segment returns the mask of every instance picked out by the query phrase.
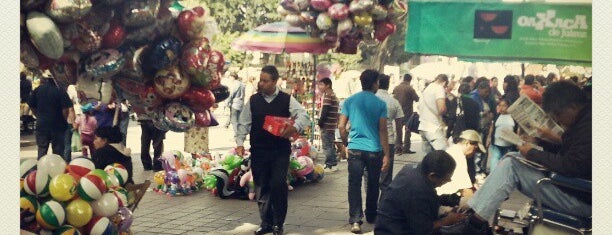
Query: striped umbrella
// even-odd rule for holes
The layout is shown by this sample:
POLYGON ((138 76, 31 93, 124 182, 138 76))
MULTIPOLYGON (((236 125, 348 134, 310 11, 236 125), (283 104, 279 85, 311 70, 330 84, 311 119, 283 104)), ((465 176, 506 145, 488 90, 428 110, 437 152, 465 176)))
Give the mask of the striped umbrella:
POLYGON ((308 33, 302 28, 291 26, 285 22, 275 22, 256 27, 256 28, 245 33, 235 40, 231 45, 233 49, 245 51, 258 51, 266 53, 279 54, 284 52, 289 53, 303 53, 322 54, 326 53, 331 48, 324 44, 323 40, 317 37, 310 37, 308 33))

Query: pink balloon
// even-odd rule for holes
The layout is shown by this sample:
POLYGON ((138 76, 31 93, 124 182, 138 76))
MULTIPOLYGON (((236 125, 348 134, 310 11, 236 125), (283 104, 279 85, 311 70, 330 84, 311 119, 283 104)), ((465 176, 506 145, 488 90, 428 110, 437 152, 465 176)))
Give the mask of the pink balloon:
POLYGON ((317 10, 322 11, 326 11, 332 4, 333 3, 329 0, 311 0, 310 2, 311 6, 317 10))

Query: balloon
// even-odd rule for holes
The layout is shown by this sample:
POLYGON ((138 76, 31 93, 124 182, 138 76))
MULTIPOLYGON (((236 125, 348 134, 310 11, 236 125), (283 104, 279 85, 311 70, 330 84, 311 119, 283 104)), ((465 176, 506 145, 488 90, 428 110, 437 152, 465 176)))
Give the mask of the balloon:
POLYGON ((84 228, 83 231, 84 229, 85 234, 96 235, 101 235, 114 234, 116 233, 115 229, 110 221, 107 217, 99 216, 93 216, 93 217, 87 224, 84 228))
POLYGON ((350 33, 346 35, 341 37, 340 38, 339 46, 336 48, 336 52, 347 54, 356 54, 358 45, 361 41, 360 37, 361 37, 359 33, 350 33))
POLYGON ((58 175, 64 173, 66 167, 66 163, 64 159, 60 156, 56 154, 49 154, 42 156, 38 161, 37 165, 37 169, 42 173, 47 174, 51 177, 57 176, 58 175))
POLYGON ((377 21, 383 20, 387 17, 388 13, 387 9, 383 6, 379 5, 374 5, 370 12, 372 16, 373 19, 377 21))
POLYGON ((205 10, 201 7, 196 7, 190 10, 185 10, 180 13, 177 18, 177 22, 180 34, 183 39, 188 40, 198 39, 204 37, 203 30, 206 22, 205 19, 205 10))
POLYGON ((29 159, 21 159, 20 162, 20 178, 24 178, 30 173, 33 171, 35 171, 37 166, 37 160, 32 158, 27 158, 29 159))
POLYGON ((72 225, 79 228, 87 224, 91 219, 93 215, 93 210, 88 202, 82 199, 78 198, 69 202, 66 208, 66 215, 68 224, 72 225))
POLYGON ((310 3, 311 6, 315 9, 319 11, 327 11, 327 10, 332 4, 330 0, 311 0, 310 3))
POLYGON ((117 198, 119 207, 124 207, 128 206, 128 197, 129 193, 126 189, 121 187, 118 187, 114 189, 109 191, 111 193, 117 198))
POLYGON ((155 22, 159 10, 160 4, 160 0, 131 0, 126 2, 124 6, 124 10, 122 15, 123 19, 123 23, 128 27, 139 27, 151 24, 155 22))
POLYGON ((71 43, 76 47, 78 51, 85 54, 89 54, 94 52, 100 49, 102 41, 100 34, 90 27, 85 24, 77 23, 76 28, 78 33, 77 37, 73 39, 71 43))
POLYGON ((187 91, 182 95, 181 100, 184 102, 196 112, 202 112, 211 108, 214 104, 216 100, 214 94, 209 90, 203 88, 197 87, 193 87, 187 91))
POLYGON ((168 67, 176 62, 180 54, 181 50, 181 42, 177 38, 173 37, 167 37, 169 38, 164 38, 154 43, 151 49, 147 53, 143 59, 143 68, 147 73, 149 69, 153 74, 158 70, 168 67))
POLYGON ((71 22, 80 18, 87 14, 91 10, 92 4, 90 0, 49 0, 46 6, 46 13, 52 18, 56 21, 63 23, 71 22))
POLYGON ((369 13, 365 12, 363 12, 353 16, 353 20, 355 24, 361 26, 370 25, 372 22, 372 17, 369 13))
POLYGON ((124 185, 128 179, 129 175, 127 169, 122 165, 118 163, 114 163, 114 164, 106 166, 104 170, 105 171, 110 175, 115 176, 118 180, 120 185, 124 185))
POLYGON ((120 52, 114 49, 105 49, 95 53, 85 60, 85 70, 96 78, 107 78, 112 76, 118 73, 122 69, 125 64, 125 59, 120 52))
MULTIPOLYGON (((112 97, 113 87, 113 83, 111 79, 96 78, 86 72, 82 72, 77 81, 77 91, 80 97, 86 97, 80 101, 83 101, 89 99, 95 100, 104 103, 109 103, 112 97)), ((86 66, 84 63, 82 67, 86 66)), ((84 70, 86 68, 81 68, 84 70)))
POLYGON ((99 199, 92 202, 90 204, 92 208, 95 215, 108 217, 116 213, 118 209, 118 201, 116 197, 111 193, 104 193, 99 199))
POLYGON ((126 62, 123 69, 120 72, 121 75, 134 81, 140 83, 146 83, 150 81, 152 77, 145 75, 142 70, 142 66, 143 56, 146 54, 149 47, 150 46, 146 45, 141 47, 127 47, 127 49, 122 50, 122 53, 126 59, 126 62))
POLYGON ((23 39, 20 43, 20 60, 24 65, 25 66, 29 68, 38 68, 39 64, 39 61, 38 56, 36 50, 30 41, 24 40, 23 39))
POLYGON ((376 23, 375 28, 374 37, 380 42, 384 41, 387 37, 394 33, 396 29, 396 25, 391 22, 387 21, 381 21, 376 23))
POLYGON ((276 11, 277 9, 277 13, 282 17, 285 17, 287 15, 291 13, 292 12, 288 10, 283 7, 281 6, 283 5, 278 5, 276 11))
POLYGON ((69 173, 72 173, 80 177, 84 176, 90 172, 91 171, 95 169, 95 166, 92 160, 86 157, 78 157, 74 159, 69 162, 67 169, 69 173))
POLYGON ((105 35, 109 28, 111 19, 116 18, 116 11, 117 11, 115 7, 102 4, 94 4, 90 12, 79 20, 79 24, 80 23, 85 25, 92 30, 98 35, 105 35))
POLYGON ((337 30, 337 34, 341 36, 347 35, 351 30, 353 28, 353 24, 352 20, 347 18, 347 19, 342 20, 338 23, 337 30))
POLYGON ((60 202, 67 201, 73 198, 76 193, 76 188, 77 184, 74 178, 67 174, 61 174, 52 178, 50 182, 49 189, 52 198, 60 202))
POLYGON ((331 18, 328 13, 320 13, 317 17, 316 23, 317 27, 321 30, 327 30, 331 28, 332 24, 333 23, 331 18))
POLYGON ((337 21, 343 20, 347 18, 349 14, 349 7, 346 5, 342 3, 336 3, 329 7, 327 13, 328 11, 329 16, 334 20, 339 20, 337 21))
POLYGON ((105 48, 117 48, 122 44, 125 39, 127 35, 127 33, 122 25, 117 22, 112 22, 110 25, 108 32, 102 37, 102 47, 105 48))
POLYGON ((110 181, 110 177, 108 173, 102 169, 95 169, 88 174, 90 175, 94 175, 98 177, 103 180, 103 181, 107 187, 108 188, 110 188, 111 183, 110 181))
POLYGON ((76 228, 70 225, 63 225, 53 231, 53 234, 68 235, 81 235, 81 232, 76 228))
POLYGON ((40 206, 40 207, 36 214, 36 220, 43 228, 51 230, 57 229, 59 227, 65 222, 65 211, 61 204, 56 201, 50 200, 40 206))
POLYGON ((365 11, 369 11, 373 8, 375 4, 374 5, 374 0, 359 0, 358 3, 365 11))
POLYGON ((400 1, 393 1, 393 4, 391 4, 389 9, 388 10, 388 14, 389 18, 393 20, 397 20, 401 18, 406 15, 408 10, 407 6, 404 2, 400 1))
POLYGON ((300 21, 304 23, 305 24, 312 24, 316 23, 316 20, 319 13, 315 11, 304 11, 300 13, 300 21))
POLYGON ((175 18, 170 17, 158 19, 152 23, 146 26, 135 29, 130 29, 129 33, 126 38, 127 43, 134 45, 140 45, 149 43, 149 42, 157 40, 162 37, 168 36, 176 26, 175 18))
POLYGON ((300 11, 298 6, 295 2, 295 0, 281 0, 280 5, 282 7, 286 10, 290 12, 298 12, 300 11))
POLYGON ((131 210, 126 207, 120 207, 118 212, 117 212, 121 220, 120 221, 118 225, 119 232, 120 231, 124 232, 128 231, 133 221, 132 213, 131 210))
POLYGON ((157 72, 154 79, 154 83, 157 94, 164 98, 170 99, 174 99, 179 97, 185 93, 189 89, 190 85, 190 80, 186 77, 182 77, 178 67, 173 66, 167 69, 162 69, 157 72))
POLYGON ((77 191, 80 197, 84 200, 89 201, 93 201, 99 199, 102 195, 102 194, 106 192, 107 188, 106 184, 103 179, 95 175, 88 174, 81 178, 77 187, 77 191))
POLYGON ((184 132, 188 130, 195 125, 195 118, 192 110, 186 106, 176 102, 167 104, 163 111, 163 120, 168 126, 170 130, 177 132, 184 132))
POLYGON ((221 85, 221 86, 215 89, 211 90, 215 98, 215 102, 218 103, 223 101, 229 97, 229 90, 227 86, 223 85, 221 85))
POLYGON ((21 197, 20 198, 20 213, 23 217, 20 218, 22 222, 28 223, 34 220, 35 219, 35 215, 39 207, 39 204, 35 197, 34 197, 30 195, 26 195, 21 197))
POLYGON ((209 110, 206 110, 202 112, 196 112, 195 115, 195 124, 198 126, 202 127, 206 127, 210 126, 211 122, 211 115, 209 110))
POLYGON ((62 56, 64 47, 63 46, 63 41, 59 29, 55 23, 48 17, 40 12, 33 11, 29 13, 28 12, 27 17, 26 24, 29 35, 32 42, 39 52, 48 57, 52 59, 58 59, 62 56))
POLYGON ((183 48, 183 51, 181 59, 181 69, 189 75, 191 79, 192 84, 198 86, 206 86, 211 81, 212 77, 211 72, 207 68, 209 62, 210 56, 210 48, 208 39, 203 38, 201 39, 193 40, 183 48))
POLYGON ((37 8, 43 5, 46 1, 47 0, 21 0, 21 7, 25 10, 29 10, 37 8))
POLYGON ((365 9, 363 5, 359 4, 359 1, 351 1, 349 5, 349 11, 353 13, 354 14, 361 13, 361 12, 365 11, 365 9))
POLYGON ((49 194, 48 187, 49 186, 50 178, 48 174, 37 172, 37 170, 34 170, 28 174, 24 179, 24 190, 27 194, 32 195, 39 197, 43 197, 49 194))
POLYGON ((289 23, 289 25, 296 27, 300 27, 302 22, 301 23, 301 19, 300 15, 294 14, 287 14, 284 18, 287 23, 289 23))
POLYGON ((56 80, 58 82, 66 84, 76 84, 77 80, 77 65, 75 61, 66 60, 62 60, 60 57, 60 60, 53 64, 53 65, 50 69, 50 71, 53 76, 56 80))
POLYGON ((298 159, 297 160, 300 164, 302 168, 296 171, 296 172, 298 176, 303 177, 312 172, 313 172, 314 168, 314 164, 311 158, 306 156, 300 156, 296 158, 298 159))
POLYGON ((145 107, 156 107, 158 106, 163 102, 160 96, 155 92, 155 88, 151 85, 145 88, 139 95, 145 107))

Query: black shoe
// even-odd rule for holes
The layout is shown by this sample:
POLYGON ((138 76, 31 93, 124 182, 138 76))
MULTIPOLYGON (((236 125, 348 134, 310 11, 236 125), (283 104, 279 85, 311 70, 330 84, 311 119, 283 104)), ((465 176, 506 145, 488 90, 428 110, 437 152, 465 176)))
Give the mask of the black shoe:
POLYGON ((148 171, 152 170, 152 167, 150 166, 143 166, 144 170, 144 171, 148 171))
POLYGON ((273 228, 271 227, 259 227, 255 232, 254 230, 254 234, 257 235, 261 235, 273 232, 273 228))
POLYGON ((376 221, 376 215, 368 216, 366 214, 366 221, 371 224, 374 224, 376 221))
POLYGON ((410 150, 406 150, 402 153, 407 154, 413 154, 417 152, 410 150))
POLYGON ((282 235, 284 231, 283 232, 283 227, 281 226, 273 226, 272 230, 273 235, 282 235))

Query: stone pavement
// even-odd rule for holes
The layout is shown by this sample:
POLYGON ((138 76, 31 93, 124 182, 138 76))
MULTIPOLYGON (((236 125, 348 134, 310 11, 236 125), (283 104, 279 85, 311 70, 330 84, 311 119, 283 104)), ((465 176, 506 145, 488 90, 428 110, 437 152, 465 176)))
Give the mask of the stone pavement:
MULTIPOLYGON (((171 197, 159 194, 149 190, 144 196, 138 207, 134 212, 134 222, 131 229, 136 234, 252 234, 260 222, 256 202, 247 200, 229 199, 223 199, 213 196, 208 190, 201 190, 190 195, 171 197)), ((346 162, 339 162, 339 171, 327 175, 319 182, 297 186, 294 190, 289 192, 289 204, 285 227, 285 234, 351 234, 348 222, 348 175, 346 162)), ((210 129, 209 136, 214 137, 210 139, 211 152, 224 153, 234 146, 232 130, 222 127, 227 119, 227 113, 220 109, 214 113, 221 125, 210 129)), ((140 159, 140 128, 136 122, 130 122, 127 139, 127 145, 131 148, 134 167, 134 180, 139 183, 147 179, 152 180, 154 172, 150 171, 143 171, 140 159)), ((395 156, 394 175, 406 164, 417 164, 422 158, 424 153, 409 154, 395 156)), ((165 142, 165 150, 183 150, 183 133, 168 132, 165 142)), ((516 191, 510 199, 503 204, 502 208, 517 210, 529 200, 516 191)), ((21 158, 36 157, 36 145, 22 147, 20 152, 21 158)), ((362 229, 365 234, 372 234, 373 225, 364 221, 362 229)), ((413 135, 413 150, 420 151, 420 141, 418 135, 413 135)), ((27 141, 31 140, 34 136, 24 136, 20 139, 27 141)), ((73 153, 73 157, 81 154, 73 153)), ((323 158, 319 158, 318 162, 322 162, 323 158)))

